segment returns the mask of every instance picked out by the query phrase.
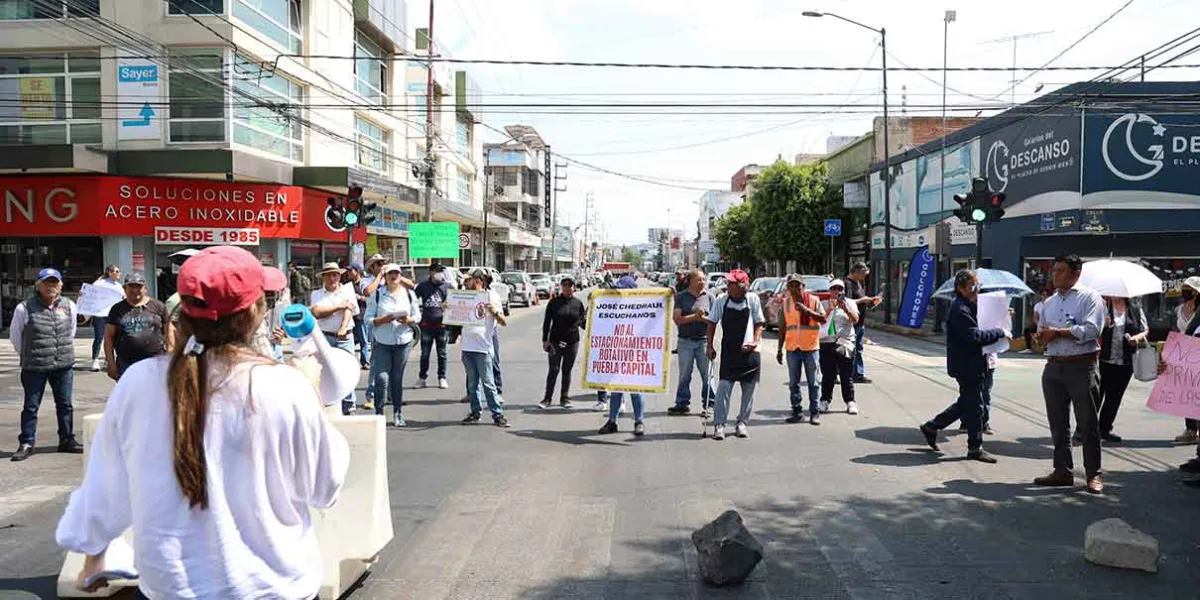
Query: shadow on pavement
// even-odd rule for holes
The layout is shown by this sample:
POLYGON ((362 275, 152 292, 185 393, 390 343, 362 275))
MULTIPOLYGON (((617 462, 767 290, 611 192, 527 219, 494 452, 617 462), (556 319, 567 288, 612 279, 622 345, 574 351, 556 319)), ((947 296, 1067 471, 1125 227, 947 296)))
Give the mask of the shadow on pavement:
MULTIPOLYGON (((1191 527, 1179 527, 1192 519, 1200 492, 1175 485, 1173 475, 1162 472, 1110 473, 1113 491, 1102 497, 1088 496, 1079 484, 1073 490, 1037 489, 1023 484, 981 483, 955 479, 926 491, 843 496, 793 495, 776 497, 759 495, 730 499, 765 550, 764 559, 745 584, 721 589, 700 583, 690 534, 699 522, 664 527, 618 542, 611 555, 638 556, 637 562, 568 575, 529 585, 519 595, 536 599, 725 598, 1195 598, 1200 582, 1200 553, 1191 527), (1083 556, 1084 531, 1092 522, 1116 516, 1159 540, 1162 554, 1157 575, 1087 564, 1083 556)), ((712 505, 693 518, 714 519, 722 508, 712 505)))
MULTIPOLYGON (((57 598, 57 574, 53 575, 25 578, 14 578, 0 579, 0 598, 7 600, 23 600, 27 598, 57 598)), ((124 599, 133 598, 135 594, 131 591, 112 596, 114 598, 124 599)))
POLYGON ((951 456, 943 452, 935 452, 930 449, 913 447, 908 449, 908 452, 902 452, 874 454, 852 458, 851 462, 858 464, 891 467, 912 467, 933 465, 942 462, 950 462, 963 459, 961 457, 951 456))
MULTIPOLYGON (((56 445, 35 446, 34 456, 41 454, 50 454, 57 453, 58 449, 57 443, 56 445)), ((11 451, 0 451, 0 460, 9 459, 15 454, 16 448, 11 451)))
POLYGON ((886 426, 879 426, 855 430, 856 438, 883 444, 902 445, 914 445, 922 443, 923 439, 919 430, 916 426, 908 427, 886 426))
POLYGON ((510 432, 516 436, 573 445, 596 445, 619 446, 626 446, 630 444, 612 441, 606 441, 592 438, 596 436, 596 430, 590 429, 579 431, 553 431, 531 430, 519 430, 510 432))

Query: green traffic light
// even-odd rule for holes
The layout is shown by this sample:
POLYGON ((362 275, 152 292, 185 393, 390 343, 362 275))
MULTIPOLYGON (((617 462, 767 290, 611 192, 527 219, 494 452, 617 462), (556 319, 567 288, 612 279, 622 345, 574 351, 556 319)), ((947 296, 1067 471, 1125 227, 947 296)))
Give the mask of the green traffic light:
POLYGON ((352 227, 356 225, 358 221, 358 214, 350 212, 345 215, 344 221, 347 226, 352 227))
MULTIPOLYGON (((986 220, 987 214, 985 210, 981 208, 977 208, 972 211, 971 215, 973 221, 978 222, 982 222, 986 220)), ((349 214, 347 218, 349 221, 349 214)))

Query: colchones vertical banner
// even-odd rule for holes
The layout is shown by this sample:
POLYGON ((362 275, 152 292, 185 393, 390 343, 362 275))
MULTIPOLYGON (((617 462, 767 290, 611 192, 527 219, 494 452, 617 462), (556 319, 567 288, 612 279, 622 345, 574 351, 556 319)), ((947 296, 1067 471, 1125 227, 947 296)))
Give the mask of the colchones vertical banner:
POLYGON ((584 388, 617 391, 659 393, 667 391, 670 361, 669 346, 673 294, 669 289, 598 290, 590 293, 587 336, 585 342, 585 362, 582 384, 584 388))
POLYGON ((934 278, 936 273, 935 262, 934 258, 927 247, 922 247, 915 252, 911 260, 904 292, 898 315, 898 324, 904 327, 913 328, 920 328, 923 324, 926 314, 930 298, 935 286, 934 278))

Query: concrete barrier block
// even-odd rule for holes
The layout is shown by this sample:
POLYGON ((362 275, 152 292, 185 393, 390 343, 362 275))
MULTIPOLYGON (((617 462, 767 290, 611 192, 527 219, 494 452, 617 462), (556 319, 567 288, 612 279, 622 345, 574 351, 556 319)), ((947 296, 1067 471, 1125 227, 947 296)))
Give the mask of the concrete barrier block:
MULTIPOLYGON (((328 416, 330 421, 347 440, 350 450, 350 463, 345 482, 337 504, 329 510, 312 512, 312 522, 321 552, 323 567, 323 579, 319 597, 323 599, 338 598, 373 566, 382 550, 393 537, 388 480, 385 420, 377 416, 339 416, 328 416)), ((56 584, 59 597, 109 597, 128 587, 135 587, 137 582, 116 582, 92 595, 74 588, 75 579, 83 563, 83 555, 67 553, 56 584)), ((84 418, 83 439, 86 452, 103 415, 95 414, 84 418)), ((132 547, 134 531, 125 531, 124 538, 132 547)))
POLYGON ((1135 529, 1120 519, 1112 518, 1095 522, 1087 528, 1085 536, 1085 558, 1090 562, 1101 565, 1154 572, 1158 572, 1159 545, 1156 539, 1135 529))

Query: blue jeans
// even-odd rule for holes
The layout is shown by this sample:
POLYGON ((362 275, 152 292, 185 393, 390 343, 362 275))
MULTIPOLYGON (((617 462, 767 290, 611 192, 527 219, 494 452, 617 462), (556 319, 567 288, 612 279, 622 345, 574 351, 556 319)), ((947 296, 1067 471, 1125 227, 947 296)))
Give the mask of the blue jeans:
POLYGON ((983 379, 977 376, 956 379, 959 386, 959 396, 955 402, 926 424, 938 430, 944 429, 959 419, 967 427, 968 435, 967 449, 969 453, 978 451, 982 448, 983 408, 984 403, 982 396, 983 379))
POLYGON ((499 404, 497 398, 499 394, 493 381, 492 356, 488 353, 463 351, 462 360, 465 369, 467 393, 470 403, 470 410, 473 415, 482 411, 482 397, 486 396, 487 405, 494 419, 503 415, 503 409, 499 404))
POLYGON ((491 354, 491 361, 493 373, 493 380, 497 395, 503 395, 503 381, 501 367, 500 342, 498 334, 494 334, 492 339, 493 345, 493 351, 491 354))
POLYGON ((353 332, 354 342, 360 346, 360 364, 363 366, 369 366, 371 361, 373 334, 370 322, 363 319, 355 318, 353 332))
MULTIPOLYGON (((644 421, 645 404, 643 394, 636 392, 630 393, 633 410, 633 416, 635 423, 644 421)), ((623 404, 625 392, 613 392, 609 404, 609 420, 616 421, 623 404)))
POLYGON ((789 375, 789 391, 790 403, 793 414, 801 414, 803 410, 803 403, 800 385, 802 375, 807 381, 810 414, 818 412, 818 404, 820 392, 819 388, 817 350, 811 351, 802 351, 798 350, 786 352, 786 358, 789 375))
MULTIPOLYGON (((340 341, 334 333, 322 332, 330 346, 334 347, 347 352, 353 356, 355 354, 354 341, 352 337, 340 341)), ((343 414, 349 414, 356 404, 356 393, 353 389, 342 401, 343 414)))
POLYGON ((23 369, 20 374, 24 393, 24 403, 20 418, 20 427, 19 444, 35 444, 38 413, 47 383, 50 385, 55 402, 59 438, 60 444, 74 439, 72 398, 73 390, 73 371, 71 367, 58 370, 44 372, 32 371, 23 369))
POLYGON ((865 377, 865 369, 863 359, 863 340, 865 332, 865 325, 860 322, 854 325, 855 331, 855 339, 854 374, 854 378, 860 379, 865 377))
POLYGON ((94 361, 98 359, 103 348, 103 342, 105 335, 107 320, 106 316, 92 316, 92 324, 94 335, 92 346, 92 360, 94 361))
POLYGON ((372 353, 372 365, 377 366, 378 372, 374 381, 375 415, 383 415, 389 397, 394 409, 394 414, 402 414, 403 398, 403 380, 411 346, 407 344, 393 345, 383 344, 376 341, 373 346, 372 353))
POLYGON ((702 408, 706 408, 711 404, 713 397, 713 391, 709 383, 711 362, 705 353, 707 340, 679 338, 677 343, 679 367, 679 380, 675 402, 676 406, 689 407, 691 398, 691 382, 693 374, 693 366, 699 371, 702 378, 701 389, 702 408))
POLYGON ((437 358, 437 375, 439 380, 447 378, 448 333, 445 328, 433 329, 425 329, 420 329, 421 341, 419 379, 426 380, 429 371, 431 351, 436 342, 437 358))
MULTIPOLYGON (((721 380, 718 384, 714 409, 714 425, 726 425, 730 409, 731 398, 735 382, 730 380, 721 380)), ((752 412, 754 398, 757 382, 740 382, 741 388, 741 405, 736 422, 747 423, 752 412)))

